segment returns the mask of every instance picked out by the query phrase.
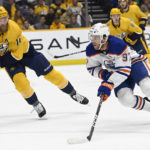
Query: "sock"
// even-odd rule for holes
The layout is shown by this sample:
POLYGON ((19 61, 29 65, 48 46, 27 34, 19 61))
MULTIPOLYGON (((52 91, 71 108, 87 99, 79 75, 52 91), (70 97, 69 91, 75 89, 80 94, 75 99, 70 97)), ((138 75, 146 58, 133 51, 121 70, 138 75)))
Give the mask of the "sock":
POLYGON ((139 110, 150 111, 150 102, 143 98, 139 96, 136 96, 136 103, 134 107, 133 108, 137 110, 139 110))
POLYGON ((26 100, 28 104, 33 105, 36 103, 38 103, 38 99, 35 93, 35 91, 32 96, 28 98, 25 98, 25 100, 26 100))
POLYGON ((59 90, 61 90, 65 93, 70 95, 74 95, 72 94, 76 92, 75 90, 69 81, 68 82, 68 83, 66 87, 62 89, 59 90))

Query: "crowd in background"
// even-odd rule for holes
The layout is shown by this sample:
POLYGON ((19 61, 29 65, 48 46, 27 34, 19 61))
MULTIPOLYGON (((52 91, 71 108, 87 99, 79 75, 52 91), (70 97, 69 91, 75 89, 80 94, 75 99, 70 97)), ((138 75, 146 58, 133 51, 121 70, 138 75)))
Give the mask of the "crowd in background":
MULTIPOLYGON (((4 6, 7 10, 9 14, 10 19, 14 20, 23 30, 27 30, 46 29, 56 29, 73 28, 86 27, 86 12, 85 8, 82 3, 77 0, 4 0, 3 3, 4 6)), ((88 15, 88 26, 92 26, 91 25, 93 21, 91 15, 88 15)))
MULTIPOLYGON (((150 0, 128 0, 128 3, 131 5, 138 5, 140 7, 141 11, 143 11, 148 17, 148 23, 150 26, 150 0)), ((105 11, 106 12, 110 12, 111 8, 118 8, 120 7, 119 4, 118 0, 96 0, 98 4, 102 6, 105 11)))
MULTIPOLYGON (((14 20, 19 25, 21 29, 26 30, 48 29, 56 29, 73 28, 86 27, 86 26, 90 27, 92 25, 93 21, 91 15, 86 16, 86 11, 85 7, 82 3, 77 0, 3 0, 3 4, 4 6, 7 10, 9 14, 10 19, 14 20), (88 19, 88 23, 86 25, 86 23, 87 18, 88 19)), ((148 18, 148 24, 150 24, 150 0, 128 0, 129 4, 134 4, 139 6, 143 12, 147 14, 148 18)), ((114 7, 119 7, 118 2, 118 0, 95 0, 98 4, 102 6, 102 7, 106 13, 109 13, 110 9, 114 7)))

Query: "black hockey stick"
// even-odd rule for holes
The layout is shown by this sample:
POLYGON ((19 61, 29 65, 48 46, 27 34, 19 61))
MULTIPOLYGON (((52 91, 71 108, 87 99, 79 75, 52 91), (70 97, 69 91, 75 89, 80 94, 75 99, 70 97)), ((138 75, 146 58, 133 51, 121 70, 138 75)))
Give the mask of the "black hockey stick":
MULTIPOLYGON (((58 59, 56 58, 60 58, 72 55, 78 54, 86 51, 87 50, 82 50, 80 51, 67 54, 61 55, 53 55, 48 49, 48 52, 52 57, 58 59)), ((88 41, 80 42, 76 40, 73 36, 70 36, 70 40, 74 43, 79 44, 77 45, 82 44, 90 42, 88 41)))
POLYGON ((105 94, 103 92, 100 96, 100 100, 97 108, 96 113, 94 117, 94 118, 90 131, 89 135, 85 138, 86 137, 82 138, 71 138, 66 141, 70 144, 78 144, 82 143, 89 142, 91 141, 92 137, 95 127, 98 117, 101 107, 103 99, 104 99, 105 94))
POLYGON ((80 42, 76 40, 73 36, 70 36, 70 40, 74 43, 79 44, 77 45, 82 44, 90 42, 88 41, 80 42))
POLYGON ((54 55, 50 53, 50 51, 47 52, 54 58, 60 58, 72 55, 84 52, 87 50, 83 50, 81 51, 75 52, 67 54, 61 55, 57 56, 59 55, 54 55))

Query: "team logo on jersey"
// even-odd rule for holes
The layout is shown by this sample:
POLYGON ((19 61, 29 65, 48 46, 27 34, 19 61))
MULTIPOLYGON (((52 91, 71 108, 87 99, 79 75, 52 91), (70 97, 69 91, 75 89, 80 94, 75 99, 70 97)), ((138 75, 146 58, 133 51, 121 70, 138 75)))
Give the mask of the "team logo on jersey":
POLYGON ((10 72, 12 72, 16 69, 15 65, 14 67, 9 68, 10 72))
POLYGON ((106 60, 105 59, 104 64, 107 68, 111 68, 111 69, 115 68, 115 65, 113 61, 111 60, 106 60))
POLYGON ((6 43, 0 43, 0 56, 3 56, 8 50, 8 44, 6 43))
POLYGON ((8 50, 8 41, 9 40, 5 39, 5 43, 0 43, 0 56, 3 56, 8 50))

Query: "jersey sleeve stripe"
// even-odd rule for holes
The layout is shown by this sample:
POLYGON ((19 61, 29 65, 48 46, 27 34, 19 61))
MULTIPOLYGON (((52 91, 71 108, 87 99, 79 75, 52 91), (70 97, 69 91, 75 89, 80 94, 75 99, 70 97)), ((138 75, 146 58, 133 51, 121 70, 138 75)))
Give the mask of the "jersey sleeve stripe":
POLYGON ((123 75, 127 77, 130 75, 123 72, 117 71, 116 70, 117 73, 123 75))
POLYGON ((117 71, 125 72, 130 74, 131 70, 121 69, 120 69, 117 71))
POLYGON ((150 73, 150 66, 148 65, 149 64, 145 62, 147 61, 143 61, 143 62, 149 73, 150 73))
POLYGON ((115 67, 115 69, 122 69, 126 68, 131 69, 131 67, 129 66, 118 66, 120 67, 115 67))
POLYGON ((147 59, 144 55, 142 56, 141 54, 140 58, 138 58, 132 59, 131 65, 132 64, 133 65, 135 63, 139 61, 146 60, 147 59))

